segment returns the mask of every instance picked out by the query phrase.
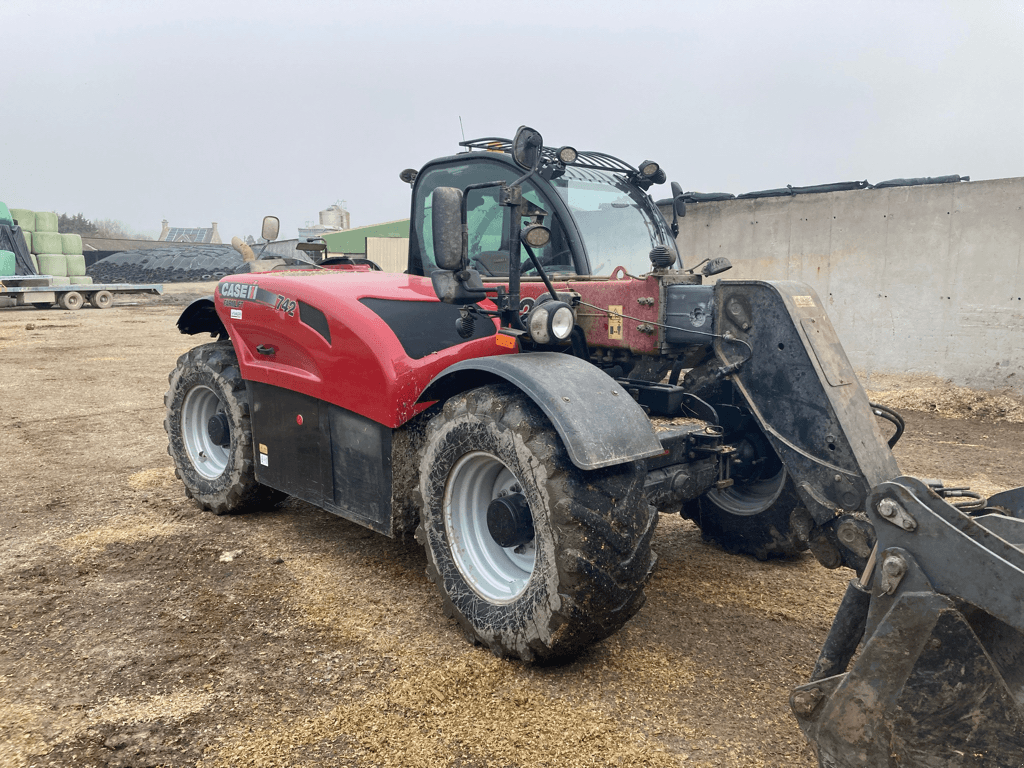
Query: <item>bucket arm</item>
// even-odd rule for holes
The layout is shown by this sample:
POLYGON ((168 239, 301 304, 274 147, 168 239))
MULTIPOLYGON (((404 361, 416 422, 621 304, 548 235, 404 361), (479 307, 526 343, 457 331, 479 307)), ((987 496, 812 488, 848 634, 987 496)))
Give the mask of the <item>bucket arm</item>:
POLYGON ((802 730, 814 746, 822 768, 931 768, 961 766, 1001 768, 1024 765, 1024 487, 992 497, 982 515, 970 517, 946 502, 918 478, 898 477, 873 488, 865 508, 877 534, 876 549, 860 580, 851 582, 810 682, 794 690, 790 702, 802 730), (849 663, 859 641, 860 652, 849 663))
POLYGON ((714 346, 718 370, 705 375, 711 381, 725 374, 781 459, 820 536, 810 547, 826 566, 849 565, 861 575, 850 584, 809 683, 794 690, 790 701, 801 728, 814 746, 822 768, 927 768, 1024 766, 1024 487, 992 497, 983 513, 972 517, 945 501, 926 482, 901 475, 870 406, 819 298, 807 285, 789 282, 719 281, 715 294, 717 335, 714 346))

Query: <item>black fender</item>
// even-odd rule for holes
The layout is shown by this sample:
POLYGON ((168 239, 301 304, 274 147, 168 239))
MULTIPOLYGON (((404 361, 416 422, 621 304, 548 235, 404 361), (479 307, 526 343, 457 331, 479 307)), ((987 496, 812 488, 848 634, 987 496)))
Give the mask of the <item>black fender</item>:
POLYGON ((181 334, 194 335, 206 332, 222 340, 227 339, 229 335, 215 308, 214 295, 194 300, 188 305, 178 318, 177 326, 181 334))
POLYGON ((433 379, 419 398, 420 402, 444 400, 455 394, 499 380, 512 384, 532 400, 550 420, 563 442, 574 465, 586 471, 661 455, 665 450, 653 429, 650 420, 621 384, 590 363, 570 355, 552 352, 534 352, 525 354, 478 358, 455 363, 433 379))

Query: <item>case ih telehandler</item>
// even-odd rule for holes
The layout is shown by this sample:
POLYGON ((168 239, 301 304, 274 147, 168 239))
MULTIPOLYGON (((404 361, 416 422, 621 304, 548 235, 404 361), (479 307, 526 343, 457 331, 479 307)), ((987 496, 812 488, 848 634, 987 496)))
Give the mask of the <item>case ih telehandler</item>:
MULTIPOLYGON (((169 450, 188 495, 218 514, 259 509, 291 494, 391 537, 415 531, 446 609, 473 640, 502 655, 529 659, 567 656, 619 629, 641 606, 655 559, 650 546, 659 511, 684 514, 724 549, 764 558, 809 549, 822 564, 856 571, 809 683, 791 694, 792 709, 825 766, 1016 766, 1024 762, 1024 488, 958 508, 945 500, 959 491, 901 475, 876 417, 885 416, 902 431, 899 415, 869 404, 817 295, 803 283, 739 280, 703 285, 703 278, 729 268, 724 260, 683 271, 673 236, 685 211, 681 189, 673 183, 672 223, 665 219, 646 191, 667 179, 655 162, 632 166, 606 154, 545 147, 536 131, 523 127, 514 138, 464 142, 468 151, 401 174, 413 187, 408 273, 386 274, 365 263, 332 260, 287 271, 225 277, 213 297, 190 304, 177 323, 183 333, 218 337, 179 358, 166 398, 169 450)), ((276 220, 268 220, 265 237, 276 237, 276 220)))

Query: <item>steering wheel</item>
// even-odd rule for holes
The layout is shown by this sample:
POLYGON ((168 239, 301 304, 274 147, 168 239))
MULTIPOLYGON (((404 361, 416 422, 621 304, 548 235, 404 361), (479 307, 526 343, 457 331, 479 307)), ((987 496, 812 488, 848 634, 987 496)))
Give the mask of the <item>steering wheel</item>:
MULTIPOLYGON (((575 268, 571 251, 567 249, 551 255, 550 257, 539 260, 546 272, 567 271, 575 272, 575 268), (565 267, 565 269, 556 269, 560 267, 565 267)), ((527 274, 537 271, 531 259, 527 258, 523 263, 521 270, 521 274, 527 274)))

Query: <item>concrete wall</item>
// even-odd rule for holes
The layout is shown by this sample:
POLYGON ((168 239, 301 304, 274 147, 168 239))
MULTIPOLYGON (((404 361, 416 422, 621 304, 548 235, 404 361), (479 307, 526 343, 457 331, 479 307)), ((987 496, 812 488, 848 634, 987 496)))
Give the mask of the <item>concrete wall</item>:
POLYGON ((1024 177, 999 180, 708 203, 689 205, 677 239, 686 266, 714 256, 727 256, 735 267, 720 278, 798 279, 811 285, 825 304, 854 367, 869 378, 871 374, 927 373, 950 379, 956 384, 986 389, 1007 388, 1024 393, 1024 177))

